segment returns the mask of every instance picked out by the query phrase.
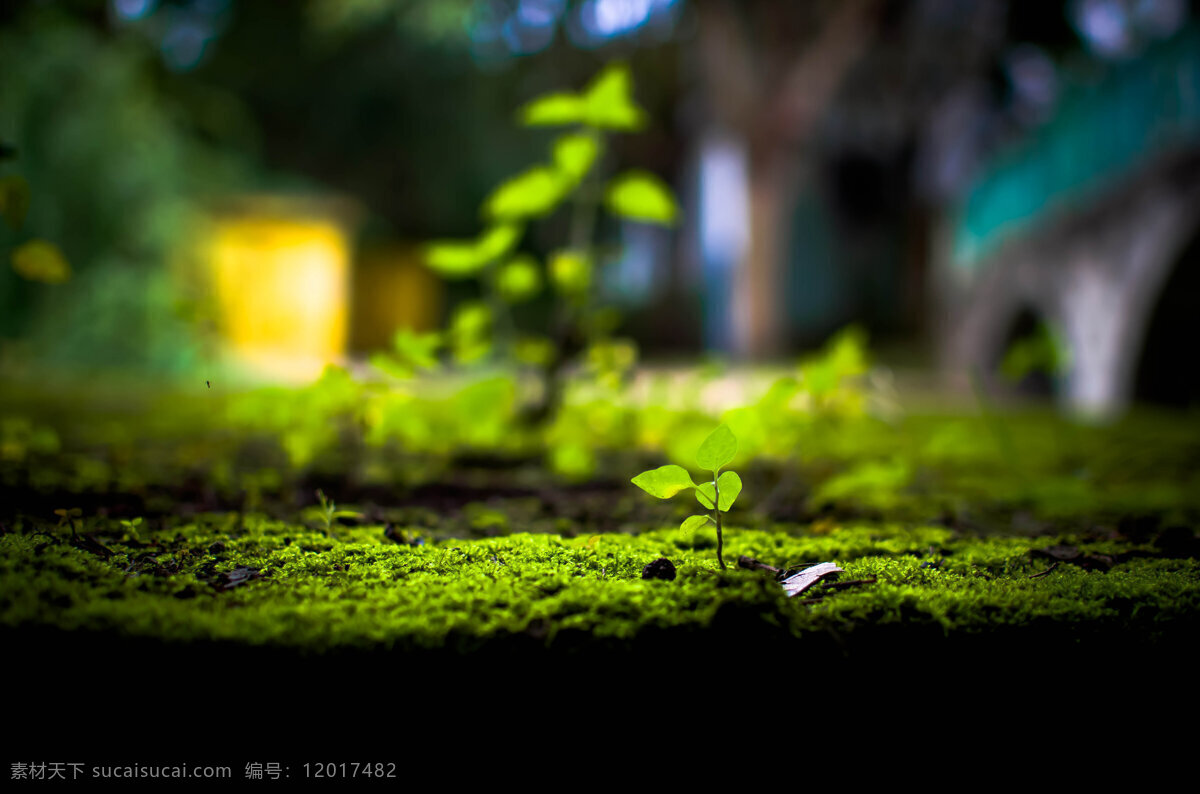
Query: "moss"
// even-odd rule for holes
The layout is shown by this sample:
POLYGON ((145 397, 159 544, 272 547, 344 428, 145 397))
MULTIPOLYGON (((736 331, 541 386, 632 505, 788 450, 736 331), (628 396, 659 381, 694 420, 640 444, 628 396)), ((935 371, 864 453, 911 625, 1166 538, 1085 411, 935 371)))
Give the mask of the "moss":
POLYGON ((254 515, 211 514, 188 523, 169 520, 132 542, 115 521, 94 522, 94 537, 113 553, 109 558, 73 546, 60 529, 56 538, 28 522, 0 537, 0 625, 112 631, 122 635, 184 640, 220 640, 310 649, 475 647, 507 636, 522 635, 548 645, 569 641, 629 643, 660 630, 699 630, 729 621, 760 625, 787 636, 868 634, 887 626, 924 626, 945 635, 983 633, 1013 626, 1050 625, 1071 636, 1120 631, 1137 640, 1154 640, 1192 621, 1200 604, 1200 563, 1140 556, 1145 549, 1129 542, 1064 535, 1045 538, 973 537, 940 527, 853 524, 810 535, 801 527, 729 532, 730 558, 743 554, 780 565, 833 559, 845 568, 843 579, 877 578, 874 584, 828 592, 815 605, 787 599, 771 577, 746 570, 718 572, 710 551, 697 549, 676 529, 570 538, 547 534, 514 534, 492 539, 432 541, 419 546, 397 544, 385 536, 383 526, 341 527, 335 539, 305 526, 254 515), (1055 543, 1078 544, 1082 552, 1124 556, 1106 573, 1063 564, 1041 577, 1029 578, 1050 566, 1029 552, 1055 543), (680 570, 675 582, 641 580, 641 567, 661 555, 672 559, 680 570))
POLYGON ((692 507, 642 498, 627 478, 682 451, 689 456, 715 421, 694 405, 663 399, 644 405, 578 402, 575 427, 508 434, 513 389, 500 381, 426 392, 377 390, 334 375, 307 389, 238 394, 90 396, 85 411, 77 391, 5 393, 0 420, 0 626, 23 630, 87 629, 121 636, 287 649, 439 648, 457 651, 530 643, 539 649, 689 642, 696 637, 763 635, 779 642, 884 648, 893 631, 929 639, 1010 636, 1131 643, 1185 636, 1198 622, 1194 527, 1200 526, 1200 424, 1187 417, 1137 415, 1110 427, 1074 427, 1041 411, 992 417, 907 415, 890 421, 808 415, 785 399, 768 412, 739 408, 746 441, 745 494, 731 513, 727 556, 748 555, 783 568, 832 559, 846 569, 843 579, 876 578, 876 583, 787 600, 776 582, 755 571, 716 572, 713 533, 673 530, 692 507), (601 468, 592 483, 569 487, 544 470, 544 457, 559 443, 583 444, 601 468), (325 532, 304 519, 316 488, 369 519, 363 526, 344 521, 325 532), (1030 553, 1059 543, 1111 562, 1088 569, 1065 562, 1043 576, 1052 561, 1030 553), (665 555, 679 568, 674 582, 640 580, 643 565, 665 555), (82 507, 79 548, 53 517, 54 509, 82 507), (141 516, 136 533, 119 522, 141 516))

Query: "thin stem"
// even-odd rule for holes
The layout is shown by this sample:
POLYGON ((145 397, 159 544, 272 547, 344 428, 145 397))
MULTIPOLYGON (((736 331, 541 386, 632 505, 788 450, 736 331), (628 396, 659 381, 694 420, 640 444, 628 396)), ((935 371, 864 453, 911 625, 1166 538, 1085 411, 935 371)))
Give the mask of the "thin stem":
POLYGON ((483 277, 485 298, 491 312, 494 332, 499 354, 502 359, 506 359, 510 357, 513 351, 516 333, 515 324, 508 304, 500 293, 498 283, 498 263, 494 262, 486 268, 483 277))
POLYGON ((569 243, 572 248, 582 253, 589 253, 592 246, 592 236, 599 207, 598 194, 595 184, 595 176, 590 172, 583 180, 579 187, 573 202, 573 209, 569 234, 569 243))
MULTIPOLYGON (((560 297, 555 303, 550 332, 556 348, 550 362, 543 370, 543 403, 536 415, 540 421, 556 412, 565 393, 564 372, 567 362, 567 349, 576 328, 585 336, 585 346, 593 341, 587 316, 592 303, 591 293, 594 288, 596 272, 593 265, 591 283, 579 306, 575 306, 571 297, 560 297)), ((568 249, 584 257, 592 264, 593 236, 599 211, 599 191, 597 186, 599 163, 596 163, 579 185, 572 200, 572 209, 568 237, 568 249)))
POLYGON ((594 342, 590 319, 598 281, 597 264, 593 259, 595 244, 594 236, 599 217, 601 193, 600 179, 603 154, 606 148, 606 138, 601 131, 587 126, 586 131, 598 143, 600 155, 583 176, 575 190, 568 238, 570 248, 587 260, 591 269, 588 287, 581 297, 580 305, 576 307, 578 315, 577 321, 588 345, 594 342))
POLYGON ((721 570, 727 569, 722 555, 723 547, 722 524, 721 519, 719 487, 715 471, 714 474, 714 510, 717 538, 717 555, 721 570))

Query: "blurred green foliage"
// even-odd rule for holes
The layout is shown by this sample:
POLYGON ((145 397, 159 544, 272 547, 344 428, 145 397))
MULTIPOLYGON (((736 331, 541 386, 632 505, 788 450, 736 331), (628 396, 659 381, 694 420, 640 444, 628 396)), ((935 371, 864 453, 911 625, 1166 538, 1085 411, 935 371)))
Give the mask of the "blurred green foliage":
MULTIPOLYGON (((13 271, 28 281, 50 284, 61 284, 70 279, 71 268, 61 251, 55 244, 34 237, 21 243, 10 252, 13 271)), ((0 174, 0 215, 12 232, 19 233, 23 228, 30 201, 29 183, 19 174, 0 174)), ((13 148, 0 142, 0 163, 12 159, 13 148)))
POLYGON ((35 239, 23 243, 13 250, 11 257, 14 271, 27 280, 49 284, 62 284, 70 279, 71 271, 70 266, 56 245, 43 240, 35 239))
MULTIPOLYGON (((601 261, 595 238, 597 213, 602 205, 619 218, 670 226, 679 214, 671 190, 653 175, 640 171, 625 171, 602 184, 599 168, 607 145, 607 133, 638 130, 644 123, 645 113, 634 101, 629 66, 618 62, 603 69, 582 93, 553 93, 531 101, 518 113, 524 125, 574 128, 552 141, 550 162, 533 166, 501 183, 484 201, 480 214, 490 225, 475 239, 438 241, 427 245, 426 263, 446 279, 477 279, 484 300, 460 304, 445 335, 425 339, 444 342, 458 364, 479 363, 493 356, 510 365, 529 365, 542 376, 543 417, 558 414, 564 393, 559 374, 580 347, 583 352, 581 374, 614 383, 629 373, 636 362, 636 346, 609 337, 616 324, 612 310, 599 305, 595 268, 601 261), (545 274, 534 256, 518 250, 527 224, 555 212, 566 203, 572 206, 567 246, 551 254, 545 274), (548 329, 535 335, 520 329, 514 315, 515 307, 536 297, 548 282, 558 297, 548 329)), ((588 467, 576 453, 554 455, 568 469, 585 471, 588 467)), ((381 361, 383 370, 395 374, 398 368, 381 361)), ((406 351, 396 350, 402 360, 406 351)))
MULTIPOLYGON (((24 361, 81 368, 136 367, 167 373, 184 371, 195 363, 196 349, 187 323, 183 321, 167 264, 174 244, 187 227, 189 211, 198 195, 236 183, 241 164, 200 141, 174 99, 155 78, 158 56, 147 41, 129 32, 105 35, 62 10, 45 4, 30 8, 0 32, 0 67, 5 89, 0 95, 0 139, 14 143, 22 176, 33 188, 21 233, 0 227, 0 249, 10 249, 29 236, 54 241, 64 252, 60 262, 43 247, 25 245, 16 270, 0 269, 0 335, 6 342, 21 339, 24 361), (28 280, 62 281, 67 260, 75 277, 51 292, 28 280)), ((5 208, 13 201, 6 190, 5 208)))
POLYGON ((1000 372, 1009 383, 1018 384, 1031 375, 1040 374, 1056 379, 1069 371, 1071 357, 1069 348, 1061 335, 1045 323, 1041 321, 1031 333, 1013 341, 1006 351, 1000 364, 1000 372))
POLYGON ((739 441, 731 462, 755 497, 752 509, 765 521, 771 516, 867 515, 898 520, 937 520, 1008 529, 1022 512, 1034 528, 1047 522, 1116 521, 1122 516, 1148 514, 1185 521, 1200 510, 1200 481, 1192 464, 1200 443, 1195 423, 1140 413, 1112 427, 1079 427, 1044 410, 1005 414, 1009 446, 989 432, 988 419, 971 410, 952 416, 897 412, 861 372, 861 358, 845 353, 848 335, 782 378, 761 373, 739 402, 708 404, 734 384, 722 370, 649 373, 631 384, 610 384, 591 378, 571 381, 560 414, 545 427, 521 421, 521 407, 536 382, 514 370, 481 368, 398 381, 359 379, 336 367, 308 387, 228 391, 222 387, 146 392, 121 385, 76 381, 12 385, 0 403, 0 486, 26 493, 130 493, 169 510, 180 482, 202 482, 215 499, 252 508, 293 501, 295 493, 333 482, 356 488, 406 489, 459 477, 485 462, 487 482, 555 489, 565 481, 613 483, 672 460, 690 460, 716 423, 727 424, 739 441), (814 396, 804 385, 803 371, 841 360, 844 373, 814 396))

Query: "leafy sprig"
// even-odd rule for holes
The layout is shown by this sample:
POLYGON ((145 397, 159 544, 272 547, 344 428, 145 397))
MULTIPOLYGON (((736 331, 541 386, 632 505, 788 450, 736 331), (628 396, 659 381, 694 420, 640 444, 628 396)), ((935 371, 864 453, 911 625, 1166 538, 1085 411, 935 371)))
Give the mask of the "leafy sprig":
MULTIPOLYGON (((605 180, 600 169, 610 134, 636 131, 644 126, 648 115, 634 100, 631 74, 627 64, 615 63, 604 68, 582 92, 554 92, 528 102, 517 114, 518 122, 527 127, 571 127, 552 142, 547 161, 532 166, 499 184, 485 199, 480 211, 487 228, 473 239, 437 240, 425 246, 425 262, 445 279, 478 279, 483 299, 459 308, 446 335, 428 338, 435 347, 448 346, 458 363, 470 363, 496 353, 521 363, 539 365, 549 377, 565 363, 567 338, 580 333, 590 356, 592 347, 607 345, 609 324, 598 320, 605 312, 596 306, 597 279, 593 272, 598 260, 593 239, 601 207, 621 219, 672 226, 680 215, 673 193, 660 179, 644 171, 630 169, 605 180), (568 204, 572 206, 567 244, 549 255, 544 270, 532 256, 519 250, 527 225, 568 204), (520 335, 512 316, 514 306, 536 298, 546 285, 553 289, 559 301, 556 319, 546 336, 520 335)), ((397 345, 401 359, 406 352, 397 345)))
POLYGON ((727 425, 721 425, 706 438, 697 451, 696 464, 703 470, 712 473, 712 480, 696 484, 686 469, 678 465, 670 464, 640 474, 632 479, 632 483, 656 498, 667 499, 691 488, 700 504, 712 512, 708 514, 690 516, 681 523, 681 530, 696 530, 710 523, 715 525, 717 536, 717 555, 720 568, 726 569, 723 557, 722 513, 728 512, 742 491, 741 477, 732 470, 720 471, 733 460, 737 450, 737 439, 727 425))

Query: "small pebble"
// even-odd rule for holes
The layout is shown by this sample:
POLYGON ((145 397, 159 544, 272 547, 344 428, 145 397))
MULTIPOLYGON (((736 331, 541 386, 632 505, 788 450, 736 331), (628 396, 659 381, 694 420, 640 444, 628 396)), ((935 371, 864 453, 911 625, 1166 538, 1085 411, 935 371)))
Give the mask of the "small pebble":
POLYGON ((648 564, 643 568, 642 575, 642 579, 657 579, 671 581, 676 578, 676 569, 673 563, 667 558, 660 558, 648 564))

